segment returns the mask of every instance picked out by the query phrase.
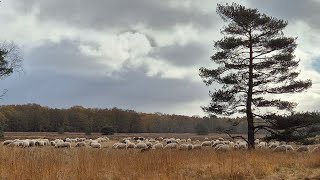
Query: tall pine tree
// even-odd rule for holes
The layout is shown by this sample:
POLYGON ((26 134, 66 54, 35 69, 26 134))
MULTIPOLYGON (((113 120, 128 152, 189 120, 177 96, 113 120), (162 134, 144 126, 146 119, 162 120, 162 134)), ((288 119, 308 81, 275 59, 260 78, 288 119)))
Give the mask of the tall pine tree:
POLYGON ((210 92, 211 102, 209 106, 202 107, 204 111, 212 114, 228 116, 234 114, 246 114, 248 126, 248 140, 249 148, 254 148, 254 135, 256 131, 263 129, 272 132, 273 117, 277 114, 264 110, 269 107, 273 107, 281 110, 292 111, 297 104, 293 102, 286 101, 279 99, 273 99, 276 94, 284 94, 301 92, 312 85, 311 80, 301 80, 297 79, 299 73, 296 69, 299 64, 299 60, 295 60, 294 52, 296 48, 296 38, 284 36, 283 29, 288 25, 287 21, 278 19, 259 12, 257 9, 251 9, 235 3, 223 5, 218 4, 217 8, 217 12, 224 21, 228 23, 220 32, 224 37, 220 40, 216 41, 214 45, 216 52, 210 59, 217 64, 217 68, 213 69, 208 69, 204 67, 200 68, 200 75, 208 86, 215 82, 222 85, 220 89, 210 92), (255 117, 263 119, 266 123, 257 125, 253 122, 255 117))

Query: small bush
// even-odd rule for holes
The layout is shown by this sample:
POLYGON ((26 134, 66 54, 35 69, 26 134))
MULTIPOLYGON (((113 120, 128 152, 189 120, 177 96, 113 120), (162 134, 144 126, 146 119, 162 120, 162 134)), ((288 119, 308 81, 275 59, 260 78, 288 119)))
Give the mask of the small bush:
POLYGON ((103 135, 113 135, 115 132, 114 128, 109 126, 107 126, 101 129, 102 136, 103 135))
POLYGON ((198 135, 207 135, 209 132, 208 128, 202 123, 199 123, 195 126, 195 130, 198 135))
POLYGON ((64 134, 64 129, 65 128, 62 127, 58 128, 58 132, 57 130, 58 134, 64 134))

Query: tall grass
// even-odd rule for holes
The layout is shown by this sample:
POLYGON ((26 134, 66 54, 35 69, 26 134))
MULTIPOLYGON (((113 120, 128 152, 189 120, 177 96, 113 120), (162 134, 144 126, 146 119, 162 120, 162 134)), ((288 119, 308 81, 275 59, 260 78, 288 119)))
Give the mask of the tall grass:
POLYGON ((26 149, 18 148, 0 147, 0 179, 30 179, 34 180, 53 179, 132 179, 154 179, 158 180, 165 179, 258 179, 269 178, 273 179, 278 174, 285 179, 300 176, 304 177, 315 175, 320 167, 320 158, 319 154, 304 153, 299 154, 295 153, 273 153, 260 151, 248 152, 235 151, 224 153, 217 153, 212 150, 190 151, 180 151, 176 150, 168 151, 150 151, 144 152, 119 150, 105 149, 93 149, 89 148, 79 149, 74 148, 68 149, 56 149, 48 147, 44 148, 32 148, 26 149))

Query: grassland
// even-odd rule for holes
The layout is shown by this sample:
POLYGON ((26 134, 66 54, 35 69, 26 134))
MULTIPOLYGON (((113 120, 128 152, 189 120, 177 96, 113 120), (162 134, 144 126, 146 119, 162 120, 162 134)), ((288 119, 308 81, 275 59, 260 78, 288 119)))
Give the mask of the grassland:
POLYGON ((264 151, 255 151, 251 152, 243 151, 235 151, 223 153, 219 153, 215 152, 211 149, 192 151, 166 150, 141 152, 134 150, 114 150, 110 148, 115 140, 103 144, 104 148, 100 149, 85 148, 81 149, 74 148, 68 149, 57 149, 50 147, 39 148, 37 147, 24 149, 20 148, 0 147, 0 179, 30 179, 34 180, 51 179, 135 179, 153 179, 157 180, 166 179, 299 179, 314 178, 320 175, 320 154, 306 153, 275 153, 264 151))

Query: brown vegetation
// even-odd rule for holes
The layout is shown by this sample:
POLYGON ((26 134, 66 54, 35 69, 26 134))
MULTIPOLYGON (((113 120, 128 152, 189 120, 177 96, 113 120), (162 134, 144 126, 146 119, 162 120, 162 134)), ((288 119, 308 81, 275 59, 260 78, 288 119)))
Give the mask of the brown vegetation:
POLYGON ((109 147, 114 142, 110 142, 103 146, 109 148, 97 149, 88 148, 80 149, 75 148, 67 149, 55 149, 51 147, 22 149, 18 148, 0 147, 0 179, 158 179, 263 179, 281 179, 314 177, 320 174, 320 158, 319 154, 305 153, 275 153, 259 151, 250 152, 236 151, 225 153, 217 153, 212 150, 190 151, 169 150, 140 152, 138 151, 114 150, 109 147))

